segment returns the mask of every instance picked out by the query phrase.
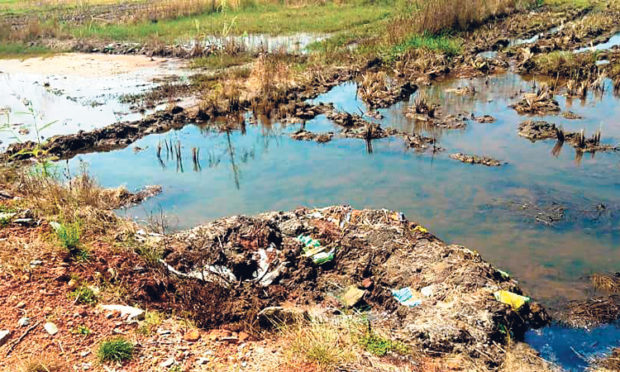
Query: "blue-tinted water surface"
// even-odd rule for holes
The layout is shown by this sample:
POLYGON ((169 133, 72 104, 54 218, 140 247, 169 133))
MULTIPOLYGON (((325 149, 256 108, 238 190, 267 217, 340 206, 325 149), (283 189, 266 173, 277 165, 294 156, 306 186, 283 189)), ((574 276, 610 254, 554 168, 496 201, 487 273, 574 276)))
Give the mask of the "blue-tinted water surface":
MULTIPOLYGON (((499 76, 441 83, 422 90, 426 96, 440 104, 444 112, 467 112, 476 116, 490 114, 498 120, 492 124, 480 124, 470 121, 465 130, 438 131, 406 118, 404 112, 412 100, 379 111, 383 114, 382 124, 435 136, 446 152, 420 154, 407 149, 399 137, 373 141, 371 154, 363 140, 337 138, 326 144, 293 140, 287 135, 300 125, 267 124, 247 125, 245 131, 217 132, 191 125, 173 132, 148 136, 126 149, 104 153, 82 155, 69 162, 76 169, 81 161, 88 162, 90 172, 105 186, 125 185, 133 190, 149 184, 162 184, 164 193, 125 213, 142 219, 161 207, 177 228, 187 228, 219 217, 237 214, 253 214, 271 210, 288 210, 301 205, 315 207, 337 204, 350 204, 355 207, 386 208, 403 211, 410 219, 422 223, 444 240, 477 250, 493 264, 513 274, 535 298, 550 303, 559 298, 579 299, 585 296, 583 276, 596 271, 616 271, 620 265, 620 237, 619 216, 616 207, 620 205, 620 157, 618 153, 598 153, 577 158, 573 148, 565 145, 556 156, 552 155, 553 141, 531 142, 517 135, 518 124, 525 119, 507 106, 517 101, 521 92, 532 90, 535 82, 510 73, 499 76), (566 218, 553 226, 539 225, 516 206, 525 204, 546 205, 554 202, 567 205, 566 218), (493 168, 464 164, 447 157, 454 151, 485 155, 509 162, 506 166, 493 168), (182 143, 182 168, 163 151, 161 163, 156 155, 157 145, 165 140, 182 143), (478 93, 474 96, 459 96, 447 89, 472 84, 478 93), (194 169, 191 152, 192 147, 200 148, 200 169, 194 169), (604 212, 591 216, 599 203, 606 205, 604 212)), ((618 98, 609 90, 600 96, 590 95, 585 102, 556 97, 562 108, 584 116, 582 120, 569 120, 557 115, 543 118, 572 130, 585 129, 587 136, 601 128, 604 143, 620 143, 620 109, 618 98)), ((364 104, 355 97, 355 84, 348 82, 313 101, 333 102, 338 109, 358 113, 365 110, 364 104)), ((340 130, 322 115, 306 123, 306 129, 319 132, 340 130)))

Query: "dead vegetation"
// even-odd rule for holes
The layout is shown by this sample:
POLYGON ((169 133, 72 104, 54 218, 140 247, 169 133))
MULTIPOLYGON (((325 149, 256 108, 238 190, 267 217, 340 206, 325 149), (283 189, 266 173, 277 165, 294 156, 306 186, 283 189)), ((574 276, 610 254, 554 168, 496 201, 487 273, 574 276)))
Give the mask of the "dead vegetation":
POLYGON ((497 167, 506 164, 498 160, 485 156, 469 155, 461 153, 454 154, 450 154, 450 158, 456 160, 469 164, 479 164, 484 165, 490 167, 497 167))
POLYGON ((542 84, 535 93, 524 93, 521 101, 511 106, 513 108, 520 114, 535 114, 540 115, 545 114, 556 113, 560 111, 559 103, 553 98, 554 94, 548 84, 542 84))

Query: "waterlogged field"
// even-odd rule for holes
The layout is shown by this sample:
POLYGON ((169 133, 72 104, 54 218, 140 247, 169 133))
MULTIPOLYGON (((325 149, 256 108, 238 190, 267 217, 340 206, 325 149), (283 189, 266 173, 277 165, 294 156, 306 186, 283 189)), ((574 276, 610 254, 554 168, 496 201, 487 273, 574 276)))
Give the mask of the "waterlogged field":
MULTIPOLYGON (((569 145, 552 155, 554 141, 531 142, 517 135, 519 123, 527 119, 508 107, 517 93, 531 89, 536 80, 526 80, 513 74, 468 80, 450 80, 414 94, 410 101, 379 110, 384 116, 380 123, 407 131, 434 135, 446 152, 418 154, 405 148, 402 140, 393 138, 371 141, 370 146, 358 139, 337 139, 325 144, 292 140, 289 135, 300 126, 271 123, 246 124, 245 131, 219 132, 191 125, 174 132, 146 137, 127 149, 101 154, 82 155, 70 161, 70 167, 77 169, 83 161, 88 164, 89 171, 106 186, 127 185, 131 190, 143 187, 146 183, 163 185, 164 193, 125 213, 143 220, 162 209, 169 217, 173 228, 186 228, 220 217, 235 214, 254 214, 266 210, 289 210, 301 205, 317 207, 335 204, 350 204, 358 208, 385 208, 403 211, 407 216, 431 228, 442 238, 480 251, 484 257, 518 277, 535 297, 551 302, 558 298, 581 298, 585 295, 583 277, 595 271, 614 270, 620 262, 620 252, 615 248, 620 243, 618 185, 620 170, 616 153, 585 154, 580 158, 569 145), (412 103, 420 93, 454 113, 467 111, 477 116, 491 114, 498 120, 490 125, 470 121, 466 129, 437 132, 404 116, 404 108, 412 103), (449 154, 457 152, 483 154, 508 162, 505 166, 494 168, 464 164, 449 158, 449 154), (537 221, 537 212, 555 204, 565 207, 566 217, 550 226, 537 221), (156 156, 158 145, 181 143, 183 157, 181 164, 164 149, 161 160, 156 156), (450 88, 475 86, 479 93, 471 98, 450 93, 450 88), (192 162, 192 148, 199 149, 199 165, 192 162), (600 204, 607 208, 599 215, 593 215, 600 204)), ((617 97, 608 89, 602 96, 590 96, 584 101, 558 98, 563 109, 584 116, 579 120, 570 120, 557 116, 543 117, 572 130, 586 129, 587 134, 602 129, 604 144, 620 142, 620 108, 617 97)), ((364 104, 356 99, 356 84, 346 82, 312 101, 333 103, 337 109, 354 113, 364 109, 364 104)), ((315 132, 339 131, 324 115, 305 123, 307 130, 315 132)))
MULTIPOLYGON (((74 232, 69 245, 52 226, 80 270, 106 264, 109 254, 145 259, 146 266, 129 267, 129 276, 99 283, 114 301, 142 303, 129 291, 114 286, 139 277, 137 295, 153 280, 149 269, 161 270, 161 260, 181 283, 162 310, 192 314, 202 325, 211 321, 213 301, 230 306, 230 318, 259 319, 249 303, 282 304, 270 284, 259 288, 260 295, 244 291, 264 279, 287 290, 315 282, 318 299, 349 300, 332 276, 347 262, 338 254, 334 266, 308 267, 296 260, 301 276, 293 282, 286 262, 273 269, 272 252, 279 254, 284 244, 251 239, 269 230, 242 219, 216 226, 239 230, 219 242, 221 256, 213 266, 196 257, 209 254, 208 243, 192 241, 198 229, 161 239, 151 231, 179 232, 227 216, 338 205, 399 211, 424 227, 414 229, 416 252, 406 252, 419 268, 399 267, 395 276, 418 279, 387 283, 379 271, 345 278, 368 304, 376 328, 376 293, 409 285, 423 296, 408 309, 401 307, 408 334, 390 331, 394 341, 368 329, 361 341, 352 337, 352 355, 406 355, 399 340, 408 339, 424 353, 416 367, 443 371, 443 362, 457 355, 466 370, 515 370, 508 357, 523 340, 545 359, 567 371, 584 371, 620 345, 620 326, 617 319, 620 257, 620 36, 616 20, 620 3, 584 0, 366 1, 190 1, 26 1, 0 0, 0 76, 0 159, 6 160, 3 170, 23 161, 28 172, 0 174, 2 182, 23 182, 11 192, 33 193, 18 200, 36 201, 40 220, 74 232), (237 286, 222 277, 208 284, 184 280, 197 272, 226 273, 230 253, 247 242, 249 255, 237 286), (497 298, 497 285, 514 285, 508 290, 521 293, 513 279, 533 301, 524 308, 497 298), (483 262, 469 251, 440 246, 450 253, 443 257, 423 235, 425 228, 443 240, 481 253, 483 262), (122 233, 108 229, 108 218, 114 212, 137 222, 122 233), (100 190, 86 177, 61 183, 85 170, 103 187, 130 189, 100 190), (32 189, 32 178, 61 195, 44 195, 32 189), (548 309, 557 322, 545 320, 538 302, 548 309), (205 288, 212 288, 219 298, 206 299, 205 288), (110 240, 115 249, 97 257, 110 240), (439 364, 425 364, 432 350, 439 364), (180 295, 187 282, 195 293, 180 295), (419 337, 413 323, 429 332, 419 337), (257 264, 264 275, 247 272, 257 264), (184 242, 169 247, 168 238, 184 242), (487 269, 486 260, 501 271, 487 269), (14 59, 35 53, 38 58, 14 59)), ((351 359, 330 355, 348 336, 333 341, 312 338, 324 348, 318 357, 300 348, 304 366, 350 367, 351 359)), ((13 198, 0 182, 0 228, 28 229, 32 211, 3 205, 13 198)), ((531 361, 545 363, 528 348, 515 359, 520 368, 539 370, 531 361)), ((151 367, 189 365, 194 360, 153 360, 151 367)), ((21 266, 51 271, 45 260, 28 260, 21 266)), ((380 211, 366 216, 386 230, 380 211)), ((384 213, 392 227, 401 224, 400 215, 384 213)), ((156 288, 149 293, 164 297, 170 293, 156 288)), ((314 226, 330 245, 331 235, 314 226)), ((303 329, 295 341, 308 341, 303 329)), ((371 221, 357 221, 361 232, 371 221)), ((290 290, 295 301, 309 301, 290 290)), ((87 274, 78 289, 89 287, 87 274)), ((372 239, 363 248, 375 249, 372 239)))

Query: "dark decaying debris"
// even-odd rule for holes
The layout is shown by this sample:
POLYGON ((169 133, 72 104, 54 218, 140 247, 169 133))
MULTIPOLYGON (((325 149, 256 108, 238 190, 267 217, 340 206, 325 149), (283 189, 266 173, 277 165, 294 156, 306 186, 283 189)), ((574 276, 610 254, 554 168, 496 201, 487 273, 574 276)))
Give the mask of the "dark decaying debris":
POLYGON ((620 371, 620 347, 615 347, 612 351, 610 355, 597 360, 592 364, 597 368, 596 371, 604 372, 605 371, 620 371))
POLYGON ((586 138, 584 129, 579 132, 568 132, 559 127, 554 124, 543 121, 538 121, 528 120, 520 124, 518 134, 523 137, 527 138, 534 142, 539 140, 554 139, 558 140, 560 144, 565 142, 574 147, 577 151, 584 152, 611 151, 620 151, 620 146, 601 144, 601 131, 595 132, 590 138, 586 138))
POLYGON ((475 117, 475 121, 479 123, 484 124, 494 123, 496 120, 493 116, 489 115, 485 115, 481 116, 475 117))
POLYGON ((505 164, 504 162, 485 156, 469 155, 461 153, 450 154, 449 158, 460 161, 464 163, 473 164, 479 164, 491 167, 491 166, 496 167, 505 164))
POLYGON ((415 100, 412 106, 408 108, 405 116, 418 122, 422 122, 431 127, 443 129, 464 129, 467 125, 468 115, 460 113, 456 115, 451 114, 447 115, 442 114, 440 105, 429 102, 425 95, 419 95, 415 100))
POLYGON ((289 136, 295 140, 311 141, 315 141, 319 143, 324 143, 328 142, 332 140, 334 134, 333 132, 321 133, 316 133, 308 131, 304 129, 300 129, 289 136))
POLYGON ((515 310, 495 299, 494 294, 499 289, 521 294, 517 282, 492 267, 475 252, 458 245, 447 245, 420 226, 405 219, 402 214, 386 210, 355 210, 343 206, 320 209, 300 209, 290 212, 269 212, 252 217, 238 216, 221 219, 166 238, 163 262, 169 274, 160 283, 151 283, 139 294, 160 299, 161 306, 189 314, 203 327, 215 327, 225 322, 230 327, 258 327, 261 310, 281 306, 294 307, 315 304, 332 304, 342 296, 344 288, 354 285, 364 290, 358 305, 369 308, 374 322, 395 332, 395 337, 416 345, 431 353, 458 352, 497 365, 502 362, 507 329, 517 338, 521 338, 528 327, 545 325, 549 319, 544 309, 535 303, 529 302, 515 310), (321 265, 315 263, 312 258, 303 256, 303 244, 296 239, 301 234, 319 241, 326 251, 334 253, 334 259, 321 265), (410 307, 397 303, 390 291, 407 287, 420 299, 419 305, 410 307))
POLYGON ((591 298, 584 301, 572 301, 567 306, 567 310, 560 315, 559 320, 573 327, 590 328, 617 321, 620 317, 620 295, 609 295, 606 296, 591 298))
POLYGON ((400 83, 390 82, 386 75, 382 72, 376 73, 369 72, 361 77, 361 81, 358 85, 358 95, 368 106, 371 110, 389 107, 398 102, 408 99, 419 87, 409 82, 400 83))
POLYGON ((537 91, 536 93, 527 93, 523 94, 522 99, 517 103, 510 106, 521 114, 535 114, 539 115, 556 113, 560 112, 560 107, 557 101, 553 97, 553 93, 547 84, 543 84, 537 91))

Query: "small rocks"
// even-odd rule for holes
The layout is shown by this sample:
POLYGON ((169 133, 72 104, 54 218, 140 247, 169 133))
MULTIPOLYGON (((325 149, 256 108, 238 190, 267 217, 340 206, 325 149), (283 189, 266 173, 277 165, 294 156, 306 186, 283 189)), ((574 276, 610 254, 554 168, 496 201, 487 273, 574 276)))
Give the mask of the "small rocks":
POLYGON ((128 321, 140 320, 144 319, 144 315, 145 311, 141 309, 134 307, 122 305, 100 305, 103 310, 114 312, 119 312, 122 317, 126 317, 128 321))
POLYGON ((360 289, 355 286, 350 286, 347 290, 342 297, 342 302, 345 306, 349 307, 353 307, 358 304, 361 300, 365 293, 365 291, 360 289))
POLYGON ((183 337, 184 340, 190 342, 195 342, 199 340, 201 336, 200 332, 196 329, 191 329, 193 330, 188 331, 183 337))
POLYGON ((175 362, 174 358, 168 358, 163 362, 159 365, 163 368, 168 368, 175 364, 175 362))
POLYGON ((500 166, 504 164, 504 163, 498 160, 485 156, 469 155, 461 153, 456 153, 449 156, 452 159, 460 161, 464 163, 473 164, 479 164, 491 167, 492 166, 500 166))
POLYGON ((10 337, 11 331, 7 330, 0 330, 0 346, 2 346, 8 339, 10 337))
POLYGON ((30 318, 26 317, 23 317, 18 320, 18 326, 21 327, 25 327, 29 325, 30 323, 30 318))
POLYGON ((44 328, 47 333, 52 336, 58 333, 58 328, 55 324, 51 322, 47 322, 46 324, 45 322, 44 328))

